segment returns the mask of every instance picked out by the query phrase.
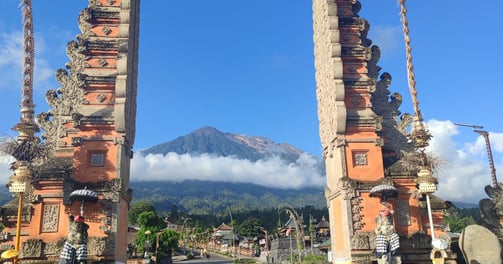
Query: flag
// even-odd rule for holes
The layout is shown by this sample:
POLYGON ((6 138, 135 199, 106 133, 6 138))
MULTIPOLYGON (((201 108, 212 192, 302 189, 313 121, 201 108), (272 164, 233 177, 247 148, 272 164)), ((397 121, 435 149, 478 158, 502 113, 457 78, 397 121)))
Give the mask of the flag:
POLYGON ((288 227, 287 231, 286 232, 286 236, 290 236, 291 231, 291 227, 288 227))

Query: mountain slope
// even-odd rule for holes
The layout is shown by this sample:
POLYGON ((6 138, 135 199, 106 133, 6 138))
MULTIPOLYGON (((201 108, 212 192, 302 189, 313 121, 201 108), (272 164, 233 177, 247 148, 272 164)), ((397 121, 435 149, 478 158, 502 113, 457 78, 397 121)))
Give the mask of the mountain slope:
POLYGON ((158 211, 169 211, 174 204, 179 210, 192 214, 216 214, 224 212, 228 209, 234 211, 247 211, 253 209, 263 210, 267 209, 276 208, 285 203, 295 207, 312 206, 316 208, 324 208, 326 204, 322 188, 306 188, 294 190, 289 190, 265 187, 249 183, 233 183, 191 180, 179 182, 164 181, 136 182, 131 182, 131 187, 133 190, 133 200, 148 200, 152 202, 158 211))
POLYGON ((238 159, 246 159, 251 161, 255 161, 275 155, 279 156, 283 159, 293 162, 298 159, 302 151, 288 144, 283 143, 279 144, 269 139, 262 137, 253 137, 240 134, 224 133, 213 127, 207 126, 195 131, 187 135, 176 138, 175 140, 153 146, 141 152, 143 155, 152 154, 166 154, 170 152, 174 152, 178 154, 209 154, 217 156, 230 157, 234 157, 238 159))

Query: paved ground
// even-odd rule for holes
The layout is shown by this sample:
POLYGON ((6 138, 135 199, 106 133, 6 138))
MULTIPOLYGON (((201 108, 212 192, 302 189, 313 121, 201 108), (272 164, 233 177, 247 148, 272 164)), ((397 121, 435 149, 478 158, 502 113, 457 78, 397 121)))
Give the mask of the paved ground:
MULTIPOLYGON (((233 263, 234 259, 228 256, 219 254, 214 252, 210 252, 210 258, 201 258, 199 251, 194 250, 193 252, 195 257, 189 260, 186 255, 181 254, 177 253, 173 254, 172 259, 173 263, 187 263, 185 264, 194 263, 216 263, 220 264, 233 263)), ((143 258, 138 258, 134 259, 129 259, 126 264, 148 264, 148 260, 144 260, 143 258)), ((258 263, 258 258, 249 257, 247 256, 241 256, 237 259, 246 260, 246 263, 258 263)), ((155 263, 155 258, 152 258, 151 264, 155 263)))

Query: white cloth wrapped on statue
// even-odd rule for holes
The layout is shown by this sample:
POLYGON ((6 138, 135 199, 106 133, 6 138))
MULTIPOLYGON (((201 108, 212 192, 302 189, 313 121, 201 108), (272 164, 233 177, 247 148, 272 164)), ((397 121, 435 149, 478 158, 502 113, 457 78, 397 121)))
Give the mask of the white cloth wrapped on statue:
POLYGON ((67 241, 66 241, 60 254, 59 260, 59 264, 72 264, 87 263, 87 244, 81 244, 76 248, 73 246, 71 242, 67 241))
POLYGON ((380 259, 383 255, 388 254, 388 259, 390 259, 390 256, 394 256, 398 254, 400 246, 399 241, 399 237, 397 233, 392 233, 392 234, 388 236, 384 235, 377 235, 376 238, 376 256, 380 259))
POLYGON ((376 257, 380 259, 384 256, 386 256, 386 263, 392 263, 392 256, 399 256, 399 251, 400 245, 399 240, 399 236, 396 232, 393 225, 393 212, 388 209, 380 211, 376 220, 376 230, 375 228, 376 238, 375 242, 376 244, 376 257))

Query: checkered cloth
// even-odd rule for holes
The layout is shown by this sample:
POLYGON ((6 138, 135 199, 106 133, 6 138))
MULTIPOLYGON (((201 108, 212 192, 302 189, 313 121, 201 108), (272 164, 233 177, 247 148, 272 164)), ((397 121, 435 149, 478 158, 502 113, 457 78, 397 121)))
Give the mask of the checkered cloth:
POLYGON ((72 244, 68 241, 65 241, 64 245, 59 258, 59 264, 72 264, 84 262, 84 263, 87 262, 87 244, 81 244, 78 248, 74 248, 72 244))
POLYGON ((377 235, 376 238, 376 254, 378 258, 380 258, 384 255, 387 255, 388 262, 391 261, 391 256, 396 255, 400 246, 399 241, 399 237, 397 233, 393 233, 390 235, 377 235))

